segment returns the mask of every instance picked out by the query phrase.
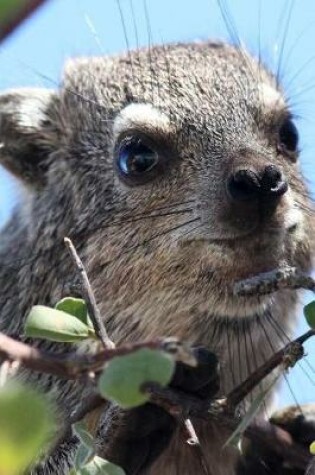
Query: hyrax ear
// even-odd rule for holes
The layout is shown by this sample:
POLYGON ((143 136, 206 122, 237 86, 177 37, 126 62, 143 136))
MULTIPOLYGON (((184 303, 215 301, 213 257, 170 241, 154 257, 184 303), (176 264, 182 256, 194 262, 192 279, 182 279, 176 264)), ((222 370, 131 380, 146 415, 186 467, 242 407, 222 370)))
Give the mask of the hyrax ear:
POLYGON ((57 97, 53 91, 42 89, 19 89, 0 94, 0 163, 13 174, 27 184, 38 187, 45 184, 45 177, 49 164, 49 156, 53 150, 57 149, 57 134, 55 122, 57 97))

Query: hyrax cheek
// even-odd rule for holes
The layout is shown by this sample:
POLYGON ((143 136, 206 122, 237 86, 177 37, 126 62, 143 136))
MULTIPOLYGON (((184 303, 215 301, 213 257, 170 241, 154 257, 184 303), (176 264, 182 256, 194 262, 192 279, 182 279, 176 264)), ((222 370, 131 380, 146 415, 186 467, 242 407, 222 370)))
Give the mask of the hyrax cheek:
POLYGON ((294 199, 292 192, 289 190, 284 200, 284 228, 289 231, 293 231, 298 230, 302 231, 304 219, 302 210, 299 207, 294 199))

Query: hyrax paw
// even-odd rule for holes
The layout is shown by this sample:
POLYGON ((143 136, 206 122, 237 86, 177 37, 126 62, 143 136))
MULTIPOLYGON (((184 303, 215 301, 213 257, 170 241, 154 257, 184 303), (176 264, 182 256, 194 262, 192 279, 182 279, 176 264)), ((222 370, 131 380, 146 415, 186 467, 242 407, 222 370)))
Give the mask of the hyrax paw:
MULTIPOLYGON (((304 475, 310 472, 298 468, 287 462, 283 457, 279 457, 276 453, 246 440, 244 454, 238 468, 237 475, 264 475, 270 474, 279 475, 304 475)), ((308 404, 300 407, 292 406, 285 408, 274 413, 270 419, 271 423, 280 427, 288 432, 291 436, 294 442, 303 446, 308 450, 310 445, 315 439, 315 404, 308 404)))
POLYGON ((218 391, 220 386, 219 375, 219 369, 218 360, 215 354, 202 347, 196 347, 193 351, 195 357, 197 361, 197 367, 192 367, 179 362, 177 365, 176 370, 170 385, 173 389, 177 389, 203 399, 212 399, 218 391))
MULTIPOLYGON (((176 420, 169 414, 161 408, 151 403, 147 403, 137 408, 128 411, 124 411, 113 405, 105 414, 103 426, 100 430, 98 439, 101 446, 101 455, 120 466, 124 469, 127 475, 133 475, 144 473, 169 444, 176 427, 176 420)), ((219 388, 218 362, 215 355, 203 348, 195 348, 194 352, 197 362, 197 367, 191 367, 181 363, 177 363, 176 370, 170 385, 172 389, 181 391, 203 399, 210 399, 215 395, 219 388)))
POLYGON ((315 441, 315 404, 306 404, 299 407, 297 406, 290 406, 278 411, 271 416, 270 422, 279 426, 291 434, 294 441, 309 448, 311 443, 315 441))

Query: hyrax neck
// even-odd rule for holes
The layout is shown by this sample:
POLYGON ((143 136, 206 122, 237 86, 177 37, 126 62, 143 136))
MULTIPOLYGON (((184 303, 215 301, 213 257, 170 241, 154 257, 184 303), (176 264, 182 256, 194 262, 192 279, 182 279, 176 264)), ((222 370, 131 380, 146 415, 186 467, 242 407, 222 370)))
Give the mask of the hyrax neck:
POLYGON ((195 345, 201 345, 216 353, 219 358, 221 369, 221 393, 225 394, 245 379, 269 358, 276 351, 286 345, 291 337, 295 321, 297 295, 292 290, 279 292, 268 299, 264 306, 260 306, 250 315, 221 315, 216 315, 211 312, 211 307, 196 297, 192 301, 188 295, 163 292, 148 295, 119 310, 123 295, 117 303, 110 306, 106 298, 101 305, 103 315, 113 315, 106 324, 113 339, 117 342, 153 339, 157 337, 175 337, 195 345))

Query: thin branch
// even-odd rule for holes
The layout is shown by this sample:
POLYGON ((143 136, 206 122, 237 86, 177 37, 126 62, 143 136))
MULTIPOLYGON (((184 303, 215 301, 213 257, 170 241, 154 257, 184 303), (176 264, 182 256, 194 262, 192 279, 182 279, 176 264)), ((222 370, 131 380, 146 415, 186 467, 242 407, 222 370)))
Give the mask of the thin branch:
POLYGON ((141 348, 160 349, 166 349, 163 340, 159 340, 143 342, 125 345, 118 348, 109 349, 93 354, 79 355, 74 353, 70 354, 58 355, 46 352, 11 338, 0 332, 0 357, 13 361, 17 361, 25 367, 31 370, 55 375, 67 379, 79 379, 91 372, 101 371, 105 363, 117 356, 123 356, 141 348))
POLYGON ((65 236, 64 241, 67 247, 71 257, 80 274, 82 285, 82 289, 87 306, 89 314, 93 324, 95 332, 98 337, 103 345, 104 349, 110 349, 115 348, 115 344, 109 337, 101 317, 99 309, 98 309, 94 294, 91 287, 85 268, 71 240, 65 236))
POLYGON ((295 340, 289 343, 283 348, 272 355, 270 359, 266 361, 263 365, 256 369, 254 373, 250 374, 247 379, 235 388, 226 396, 225 403, 228 408, 233 412, 235 408, 254 388, 260 384, 262 380, 272 372, 278 366, 283 365, 284 370, 294 366, 296 362, 304 356, 304 350, 302 344, 310 337, 314 336, 315 332, 314 330, 310 330, 295 340))
POLYGON ((105 364, 114 357, 127 355, 137 350, 145 348, 151 349, 162 350, 170 353, 175 360, 188 364, 194 365, 195 361, 192 356, 189 348, 181 344, 178 340, 167 338, 127 344, 115 348, 103 350, 99 352, 91 354, 80 354, 74 353, 59 355, 52 353, 46 352, 19 341, 13 339, 0 332, 0 356, 5 360, 14 361, 18 362, 30 370, 51 374, 67 379, 78 379, 82 378, 91 372, 99 372, 103 370, 105 364))
POLYGON ((188 436, 187 442, 196 453, 199 459, 202 470, 205 475, 213 475, 207 463, 203 448, 198 437, 192 422, 189 418, 185 419, 184 420, 181 416, 180 420, 188 436))
POLYGON ((283 289, 306 289, 315 292, 315 281, 312 277, 305 274, 293 267, 286 267, 284 268, 276 269, 272 271, 259 274, 247 279, 237 282, 234 287, 234 291, 235 295, 246 296, 264 295, 273 293, 278 290, 283 289))

